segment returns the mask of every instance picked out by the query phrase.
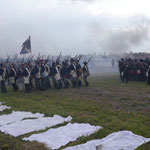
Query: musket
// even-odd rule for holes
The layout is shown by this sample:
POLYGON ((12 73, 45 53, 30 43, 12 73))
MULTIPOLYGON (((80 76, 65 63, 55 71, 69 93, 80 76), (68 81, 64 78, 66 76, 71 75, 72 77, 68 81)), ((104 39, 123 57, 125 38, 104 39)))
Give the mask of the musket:
POLYGON ((40 51, 37 58, 37 62, 40 58, 40 51))
POLYGON ((15 64, 15 62, 17 58, 17 54, 16 54, 13 61, 15 64))
POLYGON ((10 58, 10 56, 7 56, 7 58, 5 62, 5 63, 9 63, 8 62, 10 58))
POLYGON ((52 64, 54 61, 54 59, 52 55, 52 64))
POLYGON ((89 63, 92 58, 92 55, 87 62, 89 63))
POLYGON ((28 63, 30 64, 32 60, 34 57, 34 55, 32 55, 28 63))
POLYGON ((70 60, 68 59, 72 56, 69 55, 67 59, 68 62, 70 60))
POLYGON ((43 53, 42 60, 44 59, 44 55, 43 53))
POLYGON ((79 57, 77 53, 74 58, 77 59, 79 57))
POLYGON ((78 59, 80 61, 83 55, 80 55, 78 59))
POLYGON ((47 56, 47 60, 49 63, 50 59, 50 55, 47 56))
POLYGON ((60 61, 61 55, 61 51, 57 59, 59 61, 60 61))

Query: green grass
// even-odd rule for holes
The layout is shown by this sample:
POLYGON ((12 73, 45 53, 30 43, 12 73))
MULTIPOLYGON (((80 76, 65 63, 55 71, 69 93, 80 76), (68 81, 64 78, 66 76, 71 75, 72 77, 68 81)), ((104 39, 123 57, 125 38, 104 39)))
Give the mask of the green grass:
MULTIPOLYGON (((98 125, 103 127, 103 129, 92 135, 88 137, 83 137, 79 138, 76 142, 71 142, 66 146, 71 146, 87 142, 88 140, 99 139, 104 137, 111 133, 122 130, 129 130, 139 135, 146 137, 150 137, 150 86, 147 86, 146 83, 140 82, 130 82, 129 84, 125 84, 121 83, 118 76, 98 77, 92 77, 89 79, 90 83, 90 87, 73 88, 58 90, 51 89, 47 91, 41 92, 33 92, 29 94, 22 92, 14 92, 10 88, 6 94, 0 94, 0 101, 5 102, 6 105, 11 106, 11 110, 7 110, 1 113, 0 114, 4 114, 9 113, 13 110, 18 111, 18 110, 23 111, 38 112, 43 113, 47 116, 53 116, 55 113, 64 117, 69 115, 73 117, 72 122, 85 123, 89 123, 93 125, 98 125)), ((43 145, 36 142, 27 142, 20 140, 23 136, 15 138, 4 134, 0 132, 0 150, 44 150, 48 149, 43 145)), ((150 143, 141 146, 137 150, 150 150, 150 143)))

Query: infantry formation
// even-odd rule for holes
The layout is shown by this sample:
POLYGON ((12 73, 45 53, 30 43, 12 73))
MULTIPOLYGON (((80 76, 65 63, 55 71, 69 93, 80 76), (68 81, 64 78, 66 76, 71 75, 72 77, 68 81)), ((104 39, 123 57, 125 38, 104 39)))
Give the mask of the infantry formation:
POLYGON ((148 58, 144 59, 127 59, 121 58, 123 59, 119 60, 119 66, 120 78, 123 83, 128 83, 128 81, 143 81, 148 83, 146 84, 150 84, 150 60, 148 58))
POLYGON ((24 88, 25 86, 25 92, 29 93, 30 92, 35 89, 36 90, 44 90, 49 89, 53 87, 56 89, 67 88, 72 84, 73 88, 82 86, 84 82, 84 86, 88 86, 89 84, 86 78, 90 75, 89 70, 88 63, 90 59, 86 61, 83 62, 83 65, 80 64, 81 55, 80 55, 73 58, 73 57, 64 58, 64 60, 60 62, 60 55, 54 62, 53 58, 51 61, 47 56, 47 60, 39 57, 35 60, 33 60, 33 56, 28 59, 28 60, 24 61, 24 57, 20 62, 15 63, 15 61, 9 61, 9 57, 3 62, 0 65, 0 72, 1 90, 2 94, 7 92, 6 85, 10 85, 11 84, 13 89, 15 92, 24 88))

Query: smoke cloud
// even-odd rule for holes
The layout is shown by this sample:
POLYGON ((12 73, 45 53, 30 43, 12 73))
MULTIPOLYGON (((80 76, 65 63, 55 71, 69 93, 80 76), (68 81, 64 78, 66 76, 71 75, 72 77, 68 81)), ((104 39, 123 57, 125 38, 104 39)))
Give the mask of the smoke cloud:
POLYGON ((148 20, 145 16, 133 16, 127 21, 129 22, 127 26, 125 27, 117 28, 105 29, 101 23, 95 22, 91 23, 90 25, 89 32, 90 38, 89 42, 91 40, 93 45, 98 46, 105 51, 107 51, 111 53, 122 53, 130 51, 132 48, 136 48, 135 49, 139 46, 149 41, 149 35, 150 27, 149 29, 150 22, 149 18, 148 20))

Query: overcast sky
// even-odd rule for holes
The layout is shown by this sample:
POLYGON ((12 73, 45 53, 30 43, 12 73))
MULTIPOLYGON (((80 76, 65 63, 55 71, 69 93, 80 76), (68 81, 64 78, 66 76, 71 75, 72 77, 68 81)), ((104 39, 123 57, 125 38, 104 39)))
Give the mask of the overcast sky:
POLYGON ((135 51, 143 51, 150 52, 150 36, 149 32, 150 20, 150 10, 149 8, 150 4, 150 0, 0 0, 0 49, 1 55, 6 56, 6 54, 12 54, 20 52, 22 43, 27 39, 30 34, 32 42, 32 52, 37 54, 38 52, 51 54, 56 55, 61 51, 64 55, 68 54, 85 53, 83 54, 95 52, 100 53, 115 53, 135 51))

